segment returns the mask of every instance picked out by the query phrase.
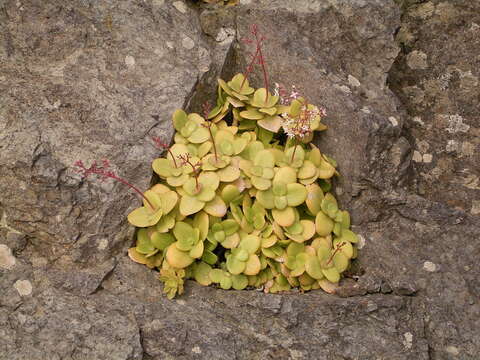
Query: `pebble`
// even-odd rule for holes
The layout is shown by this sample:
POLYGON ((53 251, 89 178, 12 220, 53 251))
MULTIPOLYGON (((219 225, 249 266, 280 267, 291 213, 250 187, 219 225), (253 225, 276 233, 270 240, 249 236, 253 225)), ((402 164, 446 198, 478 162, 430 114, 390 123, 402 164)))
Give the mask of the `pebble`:
POLYGON ((129 55, 128 54, 125 58, 125 62, 126 66, 130 68, 134 66, 135 66, 135 58, 133 56, 129 55))
POLYGON ((427 59, 427 55, 424 53, 420 51, 416 50, 414 50, 407 55, 407 62, 408 66, 412 69, 426 69, 428 66, 427 59))
POLYGON ((398 124, 399 124, 397 119, 394 117, 393 116, 389 117, 389 119, 390 123, 394 126, 398 126, 398 124))
POLYGON ((108 239, 104 239, 106 238, 100 240, 98 246, 96 247, 100 250, 105 250, 108 246, 108 239))
POLYGON ((453 355, 459 355, 460 352, 458 348, 454 346, 450 346, 446 347, 446 352, 453 355))
POLYGON ((449 153, 456 151, 458 149, 458 145, 456 141, 454 140, 448 140, 446 147, 446 151, 449 153))
POLYGON ((358 249, 362 249, 365 245, 366 241, 364 237, 362 235, 358 234, 358 241, 359 239, 357 246, 358 249))
POLYGON ((180 12, 184 14, 187 12, 187 8, 184 2, 182 1, 175 1, 173 4, 174 7, 180 12))
POLYGON ((373 312, 377 310, 378 309, 378 305, 376 303, 369 301, 367 304, 367 312, 373 312))
POLYGON ((358 87, 361 85, 360 81, 358 79, 351 75, 348 75, 348 82, 349 82, 351 86, 358 87))
POLYGON ((416 115, 413 119, 414 122, 422 126, 426 125, 425 124, 422 119, 421 117, 417 116, 416 115))
POLYGON ((413 161, 418 162, 418 163, 423 161, 423 158, 421 153, 415 150, 413 154, 413 161))
POLYGON ((410 349, 412 347, 413 339, 413 335, 409 332, 405 332, 404 335, 405 340, 403 342, 404 346, 408 349, 410 349))
POLYGON ((192 348, 192 352, 197 354, 201 354, 202 353, 201 349, 197 346, 196 346, 192 348))
POLYGON ((463 121, 463 117, 457 114, 453 114, 455 115, 443 115, 442 117, 447 120, 448 124, 448 125, 445 130, 450 133, 464 132, 465 133, 469 131, 470 127, 469 125, 464 123, 463 121))
POLYGON ((473 200, 472 202, 472 206, 470 211, 472 215, 479 215, 480 213, 480 200, 473 200))
POLYGON ((26 280, 17 280, 14 284, 15 289, 18 291, 19 295, 23 296, 27 296, 31 294, 32 292, 32 285, 30 281, 26 280))
POLYGON ((433 264, 435 263, 429 261, 425 261, 423 265, 423 269, 429 272, 435 272, 437 268, 436 264, 433 264))
POLYGON ((423 157, 423 162, 426 163, 431 163, 433 159, 433 158, 432 154, 424 154, 423 157))

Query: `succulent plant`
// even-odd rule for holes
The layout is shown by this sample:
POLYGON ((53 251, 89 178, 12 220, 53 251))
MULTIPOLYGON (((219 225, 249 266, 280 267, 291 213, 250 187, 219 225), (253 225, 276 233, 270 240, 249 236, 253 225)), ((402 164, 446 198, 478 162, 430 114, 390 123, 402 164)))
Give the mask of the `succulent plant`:
POLYGON ((183 293, 184 289, 183 285, 185 276, 185 270, 181 269, 177 270, 173 268, 166 267, 161 269, 159 278, 164 284, 164 291, 169 299, 173 299, 177 294, 180 295, 183 293))
POLYGON ((160 271, 160 279, 169 298, 182 294, 185 279, 192 279, 205 286, 217 286, 223 289, 261 288, 272 293, 298 288, 303 291, 321 289, 333 293, 344 273, 350 269, 352 260, 357 257, 357 235, 352 231, 349 212, 341 210, 332 192, 332 179, 338 175, 336 162, 311 143, 315 132, 327 129, 322 123, 325 110, 310 103, 295 90, 289 96, 283 91, 270 92, 266 68, 261 46, 264 39, 255 26, 251 32, 256 50, 251 62, 244 73, 235 75, 230 81, 218 80, 216 106, 211 110, 204 106, 203 115, 176 110, 171 118, 176 132, 171 147, 153 138, 158 147, 166 150, 166 155, 153 160, 152 167, 160 181, 144 192, 97 165, 87 169, 81 164, 77 164, 84 175, 95 174, 104 178, 112 178, 129 186, 143 198, 143 205, 128 214, 128 221, 137 228, 135 246, 128 250, 129 257, 135 262, 160 271), (264 86, 258 89, 251 86, 248 78, 255 64, 260 64, 264 75, 264 86))

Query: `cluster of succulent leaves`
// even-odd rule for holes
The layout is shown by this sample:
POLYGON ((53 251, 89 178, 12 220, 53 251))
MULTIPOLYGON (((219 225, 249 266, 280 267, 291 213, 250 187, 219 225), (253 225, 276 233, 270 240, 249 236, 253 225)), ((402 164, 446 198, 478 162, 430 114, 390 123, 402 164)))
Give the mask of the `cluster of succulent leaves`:
POLYGON ((160 280, 164 282, 164 290, 169 298, 182 293, 185 279, 193 279, 205 286, 214 284, 224 289, 260 288, 271 293, 297 288, 308 290, 321 288, 330 293, 357 254, 357 237, 350 229, 350 213, 340 210, 335 198, 330 191, 332 178, 337 174, 335 161, 322 153, 311 141, 314 132, 326 129, 319 113, 308 122, 313 134, 300 139, 286 137, 283 127, 285 117, 296 119, 305 108, 316 109, 314 105, 305 103, 303 98, 294 99, 289 104, 280 104, 279 97, 271 94, 265 88, 253 89, 241 73, 228 82, 219 79, 217 105, 204 117, 196 113, 188 114, 178 109, 173 115, 173 124, 176 131, 173 143, 166 157, 155 159, 151 164, 160 181, 145 193, 144 205, 127 216, 131 224, 138 227, 136 246, 129 249, 129 256, 135 262, 160 270, 160 280), (189 163, 179 161, 188 154, 189 163), (189 164, 199 164, 197 168, 189 164))

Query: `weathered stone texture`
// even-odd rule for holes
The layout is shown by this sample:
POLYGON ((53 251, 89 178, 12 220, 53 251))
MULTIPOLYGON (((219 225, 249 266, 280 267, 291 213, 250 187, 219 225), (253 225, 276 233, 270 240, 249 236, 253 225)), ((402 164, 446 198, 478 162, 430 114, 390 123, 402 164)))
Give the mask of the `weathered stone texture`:
MULTIPOLYGON (((360 359, 477 359, 480 352, 479 218, 480 214, 478 136, 480 6, 475 1, 367 0, 242 1, 236 7, 202 6, 180 0, 104 1, 0 0, 0 277, 0 359, 90 359, 360 359), (153 134, 169 140, 173 131, 168 119, 177 106, 197 112, 202 101, 211 100, 217 75, 232 76, 245 65, 249 49, 240 40, 256 22, 267 37, 265 50, 271 81, 297 86, 312 103, 326 106, 328 131, 317 137, 320 148, 337 160, 342 175, 335 187, 343 206, 352 212, 355 230, 362 236, 362 247, 352 277, 344 280, 337 296, 321 293, 269 295, 256 291, 224 291, 187 282, 186 294, 170 302, 163 295, 156 273, 130 261, 124 251, 132 242, 133 231, 125 217, 139 200, 119 184, 82 181, 71 169, 73 161, 109 158, 119 173, 143 189, 150 184, 150 162, 159 153, 148 141, 153 134)), ((260 71, 251 80, 261 85, 260 71)))

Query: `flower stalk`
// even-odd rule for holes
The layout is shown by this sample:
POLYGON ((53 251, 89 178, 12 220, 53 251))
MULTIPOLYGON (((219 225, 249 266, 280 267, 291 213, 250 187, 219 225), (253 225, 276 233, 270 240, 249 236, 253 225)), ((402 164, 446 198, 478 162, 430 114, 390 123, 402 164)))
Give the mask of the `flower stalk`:
POLYGON ((335 250, 331 255, 329 259, 326 264, 329 265, 333 259, 334 257, 337 253, 338 252, 342 250, 341 248, 345 245, 347 244, 344 242, 341 243, 337 246, 335 250))
POLYGON ((93 174, 99 176, 102 182, 109 178, 116 180, 129 187, 141 196, 148 204, 153 211, 155 208, 148 198, 144 194, 144 193, 132 184, 115 174, 113 171, 109 170, 110 164, 109 160, 104 159, 101 166, 98 165, 96 161, 93 161, 89 168, 85 166, 82 160, 77 160, 74 164, 77 168, 77 172, 82 174, 85 179, 93 174))
POLYGON ((216 146, 211 128, 212 124, 212 122, 207 120, 209 112, 210 112, 210 105, 208 101, 202 105, 202 107, 205 120, 205 123, 202 124, 202 126, 208 129, 210 136, 211 141, 213 146, 215 158, 215 161, 218 162, 218 156, 216 146))
POLYGON ((196 190, 200 192, 200 185, 198 181, 198 179, 200 172, 201 162, 196 162, 198 163, 194 164, 191 162, 191 156, 188 152, 184 154, 180 155, 179 154, 178 159, 180 159, 182 163, 182 165, 189 165, 192 167, 193 173, 196 183, 196 190))
POLYGON ((159 149, 167 150, 173 160, 175 168, 178 168, 177 163, 175 159, 175 157, 171 151, 169 146, 165 143, 158 137, 154 136, 152 136, 152 139, 156 147, 159 149))
POLYGON ((264 84, 266 91, 265 103, 267 103, 269 94, 269 85, 268 76, 267 72, 265 59, 263 55, 262 48, 265 37, 261 35, 256 24, 253 24, 251 27, 250 33, 254 38, 252 39, 248 38, 243 40, 245 44, 250 44, 255 43, 255 52, 252 58, 250 63, 243 74, 244 78, 240 87, 241 90, 249 75, 253 69, 255 63, 261 65, 264 79, 264 84))

